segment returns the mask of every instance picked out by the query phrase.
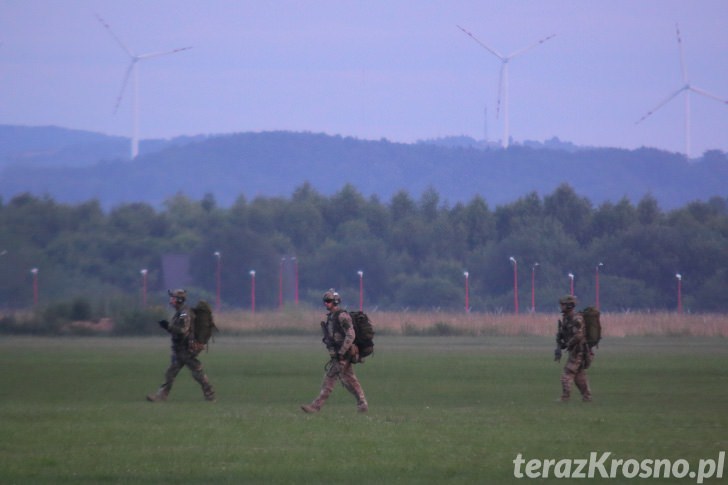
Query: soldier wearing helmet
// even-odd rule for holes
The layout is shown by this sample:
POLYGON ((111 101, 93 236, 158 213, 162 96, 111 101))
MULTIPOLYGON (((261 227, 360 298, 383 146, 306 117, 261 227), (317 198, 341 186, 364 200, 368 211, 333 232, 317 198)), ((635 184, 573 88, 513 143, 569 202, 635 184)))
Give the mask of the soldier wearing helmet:
POLYGON ((357 411, 362 412, 367 412, 368 406, 364 392, 354 372, 352 363, 358 361, 358 350, 354 344, 355 332, 351 317, 346 310, 340 308, 341 297, 334 289, 330 289, 323 294, 323 302, 328 312, 326 321, 320 322, 324 336, 323 341, 329 353, 331 359, 327 365, 325 374, 318 397, 309 404, 302 405, 301 409, 307 413, 316 413, 321 409, 332 392, 337 380, 354 396, 357 402, 357 411))
POLYGON ((190 348, 190 344, 193 332, 194 318, 194 312, 186 305, 187 293, 183 288, 175 290, 168 290, 169 304, 176 310, 170 322, 164 319, 158 322, 161 327, 171 334, 172 348, 171 362, 165 374, 165 379, 156 393, 147 395, 147 400, 153 402, 166 401, 170 392, 175 379, 180 370, 185 366, 189 368, 194 379, 200 384, 206 401, 215 401, 215 392, 204 372, 202 364, 197 357, 198 353, 190 348))
POLYGON ((586 371, 592 362, 593 355, 587 343, 585 331, 585 324, 583 316, 575 311, 577 300, 573 295, 566 295, 559 300, 562 316, 558 323, 558 329, 556 337, 557 346, 555 352, 555 360, 560 362, 562 349, 568 350, 569 354, 568 359, 561 376, 562 394, 560 400, 565 402, 570 399, 571 386, 574 382, 581 393, 583 401, 588 402, 592 400, 592 396, 586 371))

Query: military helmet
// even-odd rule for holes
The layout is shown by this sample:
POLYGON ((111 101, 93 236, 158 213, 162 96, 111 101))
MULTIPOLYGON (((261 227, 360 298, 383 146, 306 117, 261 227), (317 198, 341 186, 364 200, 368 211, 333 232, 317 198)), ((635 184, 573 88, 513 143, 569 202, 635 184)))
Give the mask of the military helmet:
POLYGON ((168 295, 175 298, 179 301, 185 301, 187 297, 187 295, 186 290, 182 289, 177 289, 173 290, 168 290, 168 295))
POLYGON ((565 305, 573 307, 575 307, 577 303, 577 300, 575 296, 570 294, 562 297, 559 301, 560 305, 565 305))
POLYGON ((334 302, 335 305, 339 305, 341 302, 341 298, 339 294, 332 288, 331 288, 324 293, 322 299, 324 303, 329 302, 334 302))

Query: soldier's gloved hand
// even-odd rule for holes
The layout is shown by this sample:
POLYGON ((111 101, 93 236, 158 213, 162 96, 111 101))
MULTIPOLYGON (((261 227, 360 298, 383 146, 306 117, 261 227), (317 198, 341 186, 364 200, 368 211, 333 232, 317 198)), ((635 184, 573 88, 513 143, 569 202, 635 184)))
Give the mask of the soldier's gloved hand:
POLYGON ((562 356, 562 352, 560 347, 557 347, 554 352, 554 361, 558 361, 560 362, 562 356))
POLYGON ((160 327, 161 327, 166 330, 167 330, 169 326, 169 322, 166 320, 160 320, 158 323, 160 327))

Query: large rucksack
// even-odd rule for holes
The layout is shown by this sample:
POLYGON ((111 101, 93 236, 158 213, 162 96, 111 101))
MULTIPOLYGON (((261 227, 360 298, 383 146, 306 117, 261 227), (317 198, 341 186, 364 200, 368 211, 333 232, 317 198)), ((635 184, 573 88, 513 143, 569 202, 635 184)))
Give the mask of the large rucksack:
POLYGON ((361 359, 372 354, 374 350, 374 344, 373 340, 375 332, 371 321, 366 313, 359 311, 353 311, 349 313, 351 317, 355 331, 355 343, 359 350, 359 358, 361 359))
POLYGON ((593 347, 597 347, 601 339, 601 332, 600 311, 593 307, 585 307, 580 313, 583 317, 585 324, 585 336, 590 349, 593 347))
MULTIPOLYGON (((355 338, 354 343, 357 347, 359 352, 358 356, 359 358, 358 363, 362 359, 372 354, 374 350, 374 344, 373 340, 375 332, 371 321, 366 313, 359 311, 347 311, 352 320, 355 333, 355 338)), ((338 311, 335 322, 338 328, 338 316, 343 310, 338 311)))
POLYGON ((200 300, 192 310, 194 314, 193 331, 191 337, 192 337, 190 345, 193 351, 198 352, 205 348, 212 337, 213 331, 219 331, 214 322, 212 310, 209 304, 204 300, 200 300))

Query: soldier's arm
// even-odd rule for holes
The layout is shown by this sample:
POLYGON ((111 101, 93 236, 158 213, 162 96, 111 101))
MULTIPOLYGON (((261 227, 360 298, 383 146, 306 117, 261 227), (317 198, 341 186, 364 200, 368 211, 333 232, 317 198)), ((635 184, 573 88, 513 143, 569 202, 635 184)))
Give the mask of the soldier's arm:
POLYGON ((341 346, 338 351, 341 356, 345 355, 352 345, 355 339, 355 332, 352 320, 350 315, 346 312, 341 312, 338 317, 339 319, 339 323, 344 332, 344 340, 341 346))
POLYGON ((563 325, 562 320, 558 320, 557 325, 557 330, 555 339, 556 339, 557 348, 563 348, 564 344, 563 325))
POLYGON ((581 315, 574 316, 573 334, 567 345, 568 349, 573 349, 577 347, 582 344, 585 340, 585 323, 581 315))
POLYGON ((192 322, 192 317, 190 309, 185 309, 180 313, 178 318, 173 319, 172 323, 169 326, 169 332, 173 334, 184 335, 188 334, 191 328, 192 322))
POLYGON ((330 334, 328 330, 327 322, 321 320, 320 325, 322 330, 323 336, 322 341, 326 347, 329 354, 332 358, 336 357, 336 348, 334 338, 330 334))

